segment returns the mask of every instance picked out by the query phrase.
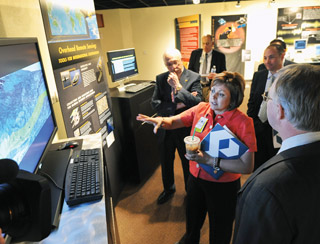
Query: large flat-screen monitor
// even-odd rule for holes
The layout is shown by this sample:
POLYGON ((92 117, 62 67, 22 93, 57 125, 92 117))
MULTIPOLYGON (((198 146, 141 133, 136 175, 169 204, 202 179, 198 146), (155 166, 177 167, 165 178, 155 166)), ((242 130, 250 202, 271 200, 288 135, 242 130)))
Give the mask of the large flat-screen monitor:
POLYGON ((48 88, 39 50, 38 43, 36 38, 13 39, 0 39, 0 119, 0 159, 7 158, 11 159, 17 162, 19 168, 32 173, 36 173, 46 154, 56 132, 57 127, 50 99, 48 88))
POLYGON ((120 50, 108 51, 107 53, 109 72, 111 76, 112 82, 124 81, 125 79, 133 76, 138 75, 138 69, 136 56, 134 47, 129 49, 124 49, 120 50))
POLYGON ((51 103, 45 75, 40 55, 37 39, 31 38, 23 39, 0 39, 0 99, 1 103, 0 110, 0 158, 8 158, 16 161, 20 168, 35 174, 40 164, 42 159, 56 132, 57 128, 51 103))

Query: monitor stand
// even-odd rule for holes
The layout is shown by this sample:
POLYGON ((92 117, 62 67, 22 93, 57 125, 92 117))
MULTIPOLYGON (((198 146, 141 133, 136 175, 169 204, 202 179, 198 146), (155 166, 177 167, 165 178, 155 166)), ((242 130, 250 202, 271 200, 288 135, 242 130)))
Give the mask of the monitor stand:
POLYGON ((125 78, 127 79, 122 80, 121 79, 120 84, 117 88, 119 92, 124 92, 126 88, 127 87, 137 85, 134 83, 132 83, 124 85, 124 81, 126 80, 126 83, 130 82, 129 81, 129 77, 125 78))
POLYGON ((43 161, 42 165, 39 169, 37 173, 38 174, 44 177, 48 180, 51 192, 51 200, 52 206, 51 217, 52 227, 54 228, 58 227, 60 215, 62 209, 64 197, 64 184, 65 176, 69 161, 73 152, 72 148, 67 150, 55 151, 48 151, 43 161))

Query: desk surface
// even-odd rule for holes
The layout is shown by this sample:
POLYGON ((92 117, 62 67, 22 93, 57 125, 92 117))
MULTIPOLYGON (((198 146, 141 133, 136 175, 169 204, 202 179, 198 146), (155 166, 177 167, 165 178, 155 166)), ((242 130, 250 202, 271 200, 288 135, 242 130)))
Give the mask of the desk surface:
MULTIPOLYGON (((105 195, 99 202, 85 203, 70 207, 69 207, 64 200, 62 211, 58 228, 52 231, 50 235, 45 239, 36 243, 51 244, 63 243, 72 244, 88 244, 92 243, 97 244, 101 243, 108 244, 107 225, 105 203, 105 195)), ((59 143, 67 141, 83 139, 82 149, 100 148, 101 152, 101 163, 103 163, 102 142, 100 134, 90 134, 90 135, 74 138, 70 138, 58 141, 59 143)))

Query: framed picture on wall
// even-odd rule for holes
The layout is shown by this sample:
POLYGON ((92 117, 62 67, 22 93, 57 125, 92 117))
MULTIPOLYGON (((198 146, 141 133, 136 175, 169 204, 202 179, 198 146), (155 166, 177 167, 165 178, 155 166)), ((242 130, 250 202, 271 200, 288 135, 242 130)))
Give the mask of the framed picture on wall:
POLYGON ((214 37, 214 44, 215 50, 219 51, 225 54, 226 58, 227 70, 230 70, 238 72, 243 75, 244 73, 244 64, 241 59, 242 49, 245 49, 246 38, 246 34, 247 18, 245 15, 231 15, 229 16, 212 16, 212 20, 211 24, 212 28, 212 34, 214 37))

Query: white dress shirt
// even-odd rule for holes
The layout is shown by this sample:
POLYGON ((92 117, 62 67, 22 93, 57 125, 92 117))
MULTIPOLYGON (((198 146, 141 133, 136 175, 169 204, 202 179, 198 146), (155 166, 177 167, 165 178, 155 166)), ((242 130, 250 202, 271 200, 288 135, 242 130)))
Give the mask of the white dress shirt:
MULTIPOLYGON (((212 57, 212 50, 208 53, 207 60, 207 65, 206 74, 209 74, 210 73, 212 57)), ((200 64, 199 72, 200 76, 202 74, 202 70, 204 61, 206 54, 206 53, 203 49, 202 56, 200 58, 200 62, 199 60, 200 64)))
POLYGON ((279 153, 283 151, 287 150, 294 147, 301 146, 303 145, 312 143, 320 140, 320 131, 316 132, 311 132, 305 133, 290 137, 283 141, 281 147, 278 152, 279 153))

